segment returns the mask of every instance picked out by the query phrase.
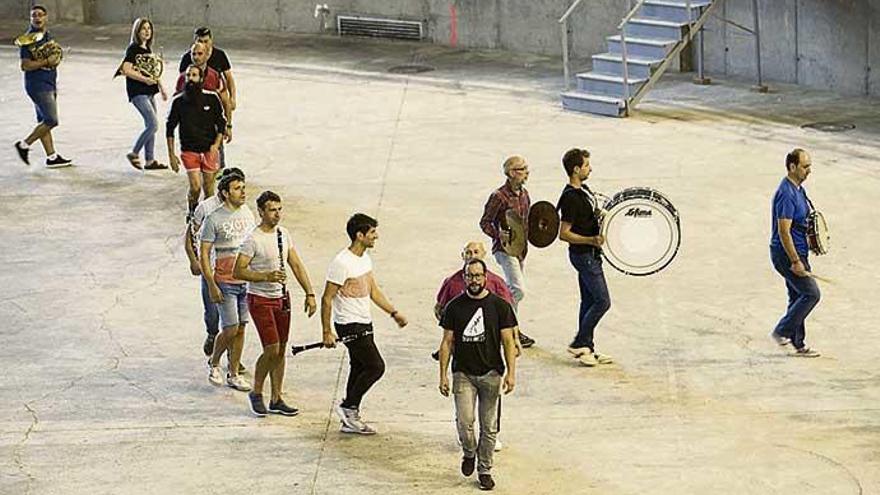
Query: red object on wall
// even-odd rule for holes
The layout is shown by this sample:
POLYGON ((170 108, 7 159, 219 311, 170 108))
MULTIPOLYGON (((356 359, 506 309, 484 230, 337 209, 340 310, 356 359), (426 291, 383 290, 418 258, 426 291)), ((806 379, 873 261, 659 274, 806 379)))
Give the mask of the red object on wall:
POLYGON ((457 12, 456 7, 454 2, 452 2, 449 7, 450 13, 450 37, 449 42, 450 46, 455 47, 457 46, 457 40, 458 36, 457 31, 457 12))

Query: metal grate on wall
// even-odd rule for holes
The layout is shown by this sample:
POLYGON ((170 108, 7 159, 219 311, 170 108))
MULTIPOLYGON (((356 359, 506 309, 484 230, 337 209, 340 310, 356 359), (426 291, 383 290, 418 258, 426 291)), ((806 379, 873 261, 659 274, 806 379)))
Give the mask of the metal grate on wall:
POLYGON ((342 36, 351 36, 374 37, 421 41, 424 34, 423 23, 414 21, 345 15, 337 15, 337 22, 338 33, 342 36))

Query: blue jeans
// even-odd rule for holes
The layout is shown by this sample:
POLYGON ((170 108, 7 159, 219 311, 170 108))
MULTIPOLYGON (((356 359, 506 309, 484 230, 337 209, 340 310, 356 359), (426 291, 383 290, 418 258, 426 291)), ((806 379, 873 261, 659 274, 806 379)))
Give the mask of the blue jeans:
POLYGON ((208 335, 215 336, 219 333, 219 312, 216 304, 211 301, 207 281, 202 275, 200 278, 201 284, 201 294, 204 310, 204 318, 205 328, 208 335))
POLYGON ((570 347, 579 348, 587 347, 595 353, 594 340, 594 334, 595 328, 602 317, 610 308, 611 303, 603 270, 601 257, 595 256, 592 252, 583 254, 569 252, 569 258, 571 263, 577 271, 581 299, 579 313, 579 324, 578 331, 570 347))
POLYGON ((132 152, 136 154, 140 153, 141 149, 145 149, 145 162, 150 164, 154 159, 155 137, 158 128, 158 124, 156 115, 157 111, 154 96, 152 95, 137 95, 132 98, 131 102, 143 118, 144 124, 144 129, 138 137, 133 146, 132 152))
POLYGON ((497 371, 493 370, 481 376, 472 375, 462 372, 454 372, 452 386, 455 408, 457 429, 464 456, 470 458, 477 457, 478 474, 489 474, 493 465, 494 449, 499 429, 499 413, 502 377, 497 371), (478 413, 480 436, 476 437, 474 430, 475 407, 478 413))
MULTIPOLYGON (((788 294, 788 303, 786 312, 775 327, 774 331, 777 335, 790 338, 795 348, 800 349, 804 347, 805 331, 804 321, 820 300, 820 292, 816 281, 810 277, 800 277, 791 272, 790 265, 790 260, 784 249, 771 248, 771 260, 776 271, 784 278, 788 294)), ((807 255, 799 255, 806 270, 811 271, 807 255)))
POLYGON ((36 114, 36 118, 38 122, 48 127, 53 128, 58 125, 57 94, 54 90, 35 93, 27 93, 35 106, 36 114))

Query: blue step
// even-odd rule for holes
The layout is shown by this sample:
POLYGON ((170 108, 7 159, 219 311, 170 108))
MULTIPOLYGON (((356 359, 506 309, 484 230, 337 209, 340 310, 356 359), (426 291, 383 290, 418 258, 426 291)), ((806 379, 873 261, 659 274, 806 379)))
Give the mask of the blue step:
POLYGON ((683 27, 687 24, 682 22, 675 22, 656 19, 644 18, 632 18, 625 26, 625 31, 628 37, 645 38, 672 39, 681 39, 683 34, 683 27))
MULTIPOLYGON (((622 56, 619 54, 607 53, 592 55, 592 67, 594 72, 604 74, 619 76, 623 76, 623 69, 622 56)), ((663 59, 650 59, 634 58, 628 56, 627 62, 628 74, 629 78, 648 78, 652 72, 653 68, 662 63, 663 59)))
POLYGON ((600 95, 590 94, 578 91, 570 91, 561 94, 562 104, 564 109, 616 117, 622 117, 624 106, 622 99, 600 95))
MULTIPOLYGON (((579 91, 591 94, 596 94, 620 98, 624 96, 624 85, 622 76, 618 76, 590 72, 577 74, 577 87, 579 91)), ((629 83, 629 96, 633 96, 634 92, 647 80, 644 78, 634 78, 630 77, 628 81, 629 83)))
MULTIPOLYGON (((678 40, 672 39, 660 39, 650 38, 626 37, 627 57, 654 59, 664 59, 678 40)), ((610 53, 621 54, 621 39, 620 35, 614 35, 606 38, 608 47, 610 53)))
POLYGON ((712 2, 709 0, 693 0, 691 3, 691 17, 688 16, 687 5, 685 1, 681 0, 646 0, 639 12, 639 17, 646 18, 651 18, 677 22, 689 22, 689 20, 696 20, 699 16, 699 8, 707 6, 712 2))

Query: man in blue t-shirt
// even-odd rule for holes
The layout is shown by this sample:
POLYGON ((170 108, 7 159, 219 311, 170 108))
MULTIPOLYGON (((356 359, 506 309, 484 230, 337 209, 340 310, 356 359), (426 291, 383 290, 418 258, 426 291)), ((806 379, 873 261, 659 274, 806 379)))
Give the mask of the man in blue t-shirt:
POLYGON ((32 40, 23 44, 20 49, 21 69, 24 73, 24 80, 26 93, 34 103, 38 124, 25 139, 17 141, 14 145, 20 159, 26 164, 30 164, 29 157, 30 146, 39 139, 47 155, 46 168, 58 168, 70 166, 72 162, 56 153, 51 130, 58 125, 57 96, 56 89, 57 67, 61 61, 60 49, 55 51, 45 50, 49 55, 42 58, 40 48, 48 44, 57 44, 47 28, 48 20, 48 13, 46 8, 40 5, 33 5, 30 11, 30 26, 27 33, 37 33, 32 40))
POLYGON ((785 280, 788 293, 788 304, 786 312, 770 335, 781 346, 792 344, 795 349, 794 356, 805 357, 817 357, 821 354, 805 345, 805 330, 804 321, 819 301, 820 291, 815 281, 811 276, 808 258, 807 223, 811 207, 802 184, 811 172, 811 157, 805 150, 797 148, 790 152, 786 157, 787 176, 780 183, 773 198, 770 249, 771 259, 775 269, 785 280))

